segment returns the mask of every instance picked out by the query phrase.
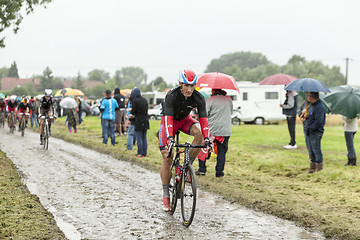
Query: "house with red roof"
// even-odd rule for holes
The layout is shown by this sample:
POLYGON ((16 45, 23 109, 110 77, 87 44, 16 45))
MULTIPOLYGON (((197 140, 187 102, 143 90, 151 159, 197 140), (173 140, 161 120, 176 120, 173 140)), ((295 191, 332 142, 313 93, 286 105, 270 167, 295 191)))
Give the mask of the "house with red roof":
POLYGON ((32 83, 34 87, 35 90, 36 88, 36 87, 40 85, 41 78, 21 78, 9 77, 5 77, 3 78, 2 78, 0 90, 4 91, 8 91, 13 89, 14 87, 18 87, 25 86, 29 83, 32 83))

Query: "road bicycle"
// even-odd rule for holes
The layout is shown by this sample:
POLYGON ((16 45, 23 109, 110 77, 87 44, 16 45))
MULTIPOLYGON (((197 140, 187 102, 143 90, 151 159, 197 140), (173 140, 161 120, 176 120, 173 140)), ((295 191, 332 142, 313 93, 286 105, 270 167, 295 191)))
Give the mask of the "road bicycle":
POLYGON ((181 198, 181 212, 183 223, 186 227, 190 226, 193 220, 195 214, 197 191, 195 172, 193 167, 190 162, 190 148, 207 148, 207 145, 193 145, 188 142, 184 144, 179 144, 179 131, 176 134, 176 143, 172 142, 169 147, 169 153, 168 158, 171 157, 173 147, 176 148, 176 154, 172 161, 171 170, 172 176, 170 182, 169 188, 170 192, 170 214, 174 214, 177 204, 177 200, 181 198), (180 165, 181 161, 180 154, 184 153, 184 157, 183 166, 180 165), (185 148, 181 150, 180 148, 185 148))
POLYGON ((5 115, 4 111, 1 111, 0 109, 0 127, 4 128, 5 126, 5 115))
POLYGON ((16 124, 16 120, 15 113, 13 112, 8 113, 10 114, 9 123, 10 133, 14 133, 15 132, 16 124))
POLYGON ((29 116, 29 113, 24 113, 26 114, 23 114, 20 124, 20 128, 21 134, 23 137, 25 133, 26 123, 26 116, 29 116))
POLYGON ((51 121, 49 116, 47 112, 45 112, 45 116, 44 123, 43 127, 44 127, 43 133, 42 144, 43 142, 43 146, 47 151, 48 149, 50 133, 49 121, 51 121))

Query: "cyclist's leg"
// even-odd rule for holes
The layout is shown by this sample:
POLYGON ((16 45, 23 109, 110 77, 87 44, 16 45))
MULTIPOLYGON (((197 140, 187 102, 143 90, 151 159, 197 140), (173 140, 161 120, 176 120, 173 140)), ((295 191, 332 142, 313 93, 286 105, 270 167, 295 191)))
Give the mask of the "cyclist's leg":
POLYGON ((19 117, 19 129, 20 131, 20 127, 22 120, 24 114, 21 112, 20 111, 18 115, 19 117))
POLYGON ((39 118, 40 120, 40 141, 42 141, 42 137, 44 132, 44 124, 45 116, 45 112, 41 107, 40 112, 41 117, 39 118))
MULTIPOLYGON (((159 146, 161 153, 163 161, 162 160, 162 165, 160 170, 160 174, 162 182, 163 192, 163 210, 166 211, 171 211, 170 202, 170 194, 169 190, 171 175, 172 156, 169 158, 167 158, 168 154, 168 150, 166 149, 167 141, 167 137, 164 124, 165 123, 164 118, 163 116, 162 118, 159 133, 159 146)), ((175 121, 173 125, 174 132, 176 132, 176 126, 175 121)))

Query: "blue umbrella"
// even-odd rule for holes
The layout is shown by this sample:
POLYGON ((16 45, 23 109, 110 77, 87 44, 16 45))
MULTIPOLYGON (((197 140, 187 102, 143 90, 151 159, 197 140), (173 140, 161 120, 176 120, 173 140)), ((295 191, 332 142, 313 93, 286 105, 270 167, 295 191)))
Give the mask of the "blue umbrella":
POLYGON ((304 79, 299 79, 292 82, 287 85, 284 89, 286 90, 302 92, 330 92, 330 91, 323 83, 318 80, 310 78, 302 78, 304 79))

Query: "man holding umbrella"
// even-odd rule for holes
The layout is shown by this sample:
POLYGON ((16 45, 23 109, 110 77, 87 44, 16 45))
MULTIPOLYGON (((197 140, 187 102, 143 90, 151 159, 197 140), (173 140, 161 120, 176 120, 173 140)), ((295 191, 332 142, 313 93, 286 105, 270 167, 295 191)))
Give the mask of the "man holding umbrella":
POLYGON ((304 122, 304 128, 305 140, 309 155, 310 159, 310 168, 308 173, 313 173, 316 171, 321 171, 323 167, 323 156, 321 150, 321 140, 324 132, 324 128, 326 115, 326 111, 324 106, 319 98, 319 92, 331 92, 323 83, 318 80, 310 78, 302 78, 294 81, 288 84, 285 88, 285 90, 289 90, 301 92, 306 92, 306 101, 310 104, 306 108, 302 110, 302 113, 300 117, 304 122))
POLYGON ((308 173, 313 173, 316 171, 321 171, 323 167, 323 157, 321 149, 321 140, 324 132, 324 128, 326 116, 326 112, 324 107, 319 98, 319 92, 306 92, 306 99, 311 105, 311 107, 303 110, 302 112, 306 118, 304 127, 304 131, 308 139, 307 146, 309 154, 310 160, 310 168, 308 173))

